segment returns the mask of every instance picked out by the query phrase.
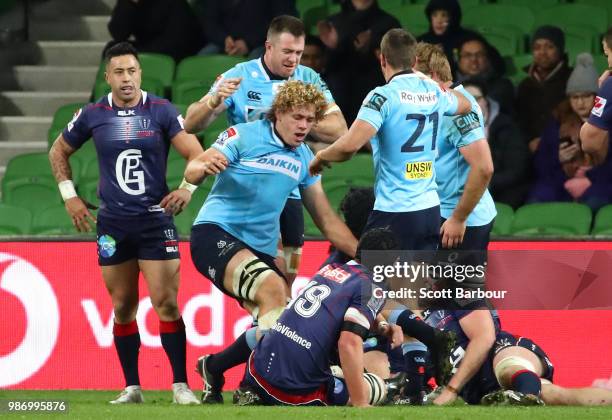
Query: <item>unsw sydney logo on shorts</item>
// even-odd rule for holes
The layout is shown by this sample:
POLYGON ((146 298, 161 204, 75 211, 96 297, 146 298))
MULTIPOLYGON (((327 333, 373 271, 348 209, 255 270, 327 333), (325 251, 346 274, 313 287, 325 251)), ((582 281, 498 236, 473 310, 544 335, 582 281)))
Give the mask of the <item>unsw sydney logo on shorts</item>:
POLYGON ((409 180, 413 180, 428 179, 432 177, 433 169, 433 161, 424 161, 422 162, 410 162, 406 163, 406 167, 404 177, 409 180))

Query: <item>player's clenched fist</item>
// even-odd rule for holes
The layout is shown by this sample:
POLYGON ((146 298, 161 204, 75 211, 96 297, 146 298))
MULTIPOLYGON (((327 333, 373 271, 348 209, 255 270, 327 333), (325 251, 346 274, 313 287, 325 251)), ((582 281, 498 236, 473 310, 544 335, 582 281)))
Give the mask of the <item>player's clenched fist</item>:
POLYGON ((208 103, 211 108, 215 108, 220 105, 222 101, 231 96, 236 92, 239 86, 242 79, 240 78, 228 78, 222 80, 218 85, 214 94, 211 95, 208 100, 208 103))

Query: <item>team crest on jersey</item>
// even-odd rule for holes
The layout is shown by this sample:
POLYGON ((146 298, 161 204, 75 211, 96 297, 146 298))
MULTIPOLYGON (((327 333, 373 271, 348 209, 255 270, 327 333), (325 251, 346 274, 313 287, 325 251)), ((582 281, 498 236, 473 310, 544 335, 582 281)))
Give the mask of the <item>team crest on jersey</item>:
POLYGON ((318 274, 325 278, 333 281, 338 283, 342 283, 350 278, 350 273, 343 271, 341 267, 337 267, 333 268, 332 265, 328 264, 321 269, 318 274))
POLYGON ((143 118, 141 119, 140 120, 140 124, 142 128, 146 130, 150 127, 151 123, 151 120, 149 119, 143 118))
POLYGON ((607 99, 604 98, 599 96, 595 97, 594 105, 591 112, 594 116, 601 117, 603 113, 605 107, 607 103, 607 99))
POLYGON ((219 145, 219 146, 223 146, 228 142, 239 138, 239 136, 238 132, 234 127, 230 127, 219 135, 215 143, 219 145))
POLYGON ((433 161, 424 161, 422 162, 410 162, 406 163, 405 179, 412 180, 428 179, 432 177, 433 171, 433 161))
POLYGON ((364 105, 365 108, 369 108, 374 110, 378 112, 380 112, 381 109, 383 105, 387 100, 388 99, 384 96, 377 93, 373 93, 371 97, 364 105))
POLYGON ((67 130, 70 132, 73 128, 76 121, 78 119, 82 112, 82 108, 79 108, 74 114, 72 119, 71 120, 67 125, 67 130))
POLYGON ((481 127, 481 124, 477 114, 473 111, 472 111, 466 115, 460 116, 453 119, 454 125, 459 131, 461 135, 465 135, 471 131, 480 127, 481 127))

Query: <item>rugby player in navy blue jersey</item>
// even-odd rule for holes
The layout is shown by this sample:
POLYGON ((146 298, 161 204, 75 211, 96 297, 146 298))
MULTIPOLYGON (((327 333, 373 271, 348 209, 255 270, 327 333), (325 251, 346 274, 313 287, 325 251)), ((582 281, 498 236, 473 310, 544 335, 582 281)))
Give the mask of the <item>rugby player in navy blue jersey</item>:
POLYGON ((284 83, 278 90, 266 119, 234 125, 223 132, 208 150, 189 163, 184 175, 189 183, 200 184, 206 176, 217 175, 211 191, 196 218, 191 234, 191 247, 192 259, 198 271, 223 292, 237 299, 258 320, 258 330, 250 329, 221 353, 200 357, 197 367, 205 383, 203 402, 222 403, 223 372, 232 367, 245 362, 256 340, 255 333, 261 334, 272 327, 286 306, 290 293, 282 273, 274 263, 280 229, 278 220, 289 195, 299 187, 304 205, 323 234, 339 249, 349 255, 354 255, 358 243, 350 231, 330 206, 319 177, 308 175, 308 165, 313 155, 304 141, 314 124, 323 117, 326 104, 324 95, 315 85, 295 80, 284 83))
POLYGON ((453 310, 449 309, 424 311, 423 316, 426 323, 434 327, 447 331, 454 331, 457 336, 457 344, 450 357, 454 367, 454 373, 448 384, 432 396, 434 405, 450 404, 460 396, 469 404, 502 405, 612 405, 612 391, 598 388, 566 388, 552 383, 554 367, 543 349, 530 339, 503 331, 497 312, 487 309, 485 301, 471 303, 471 309, 453 310))
POLYGON ((246 381, 251 390, 245 391, 238 402, 242 404, 251 403, 255 400, 268 405, 349 405, 361 407, 381 404, 386 400, 387 386, 380 377, 372 373, 364 373, 363 341, 372 329, 388 337, 393 346, 398 346, 402 340, 401 330, 396 326, 391 328, 379 315, 386 299, 375 297, 374 288, 382 286, 373 281, 371 269, 358 261, 361 253, 371 250, 392 252, 399 248, 398 242, 390 231, 383 229, 374 229, 364 234, 359 243, 356 259, 343 264, 334 263, 323 266, 298 296, 292 300, 272 328, 259 342, 248 360, 246 381), (342 370, 333 374, 329 366, 337 361, 337 353, 342 370))
POLYGON ((192 160, 203 151, 195 136, 185 132, 181 116, 170 102, 141 90, 141 68, 136 50, 129 43, 120 43, 107 50, 105 55, 106 67, 105 76, 112 92, 79 110, 56 140, 49 153, 50 162, 68 213, 78 231, 90 231, 92 223, 96 225, 99 262, 104 280, 112 300, 114 312, 113 332, 115 345, 126 381, 126 388, 112 403, 137 403, 143 401, 138 371, 138 358, 140 340, 136 318, 139 297, 138 288, 139 273, 143 274, 148 287, 152 304, 159 318, 161 342, 170 362, 173 373, 173 402, 181 404, 199 404, 198 400, 187 386, 185 326, 178 310, 179 264, 178 238, 172 217, 188 204, 195 186, 183 182, 176 190, 169 192, 166 182, 166 165, 169 147, 173 145, 186 160, 192 160), (97 219, 89 212, 85 202, 76 194, 68 158, 90 138, 94 141, 98 157, 100 176, 98 191, 100 206, 97 219))
MULTIPOLYGON (((200 131, 226 111, 229 125, 265 119, 280 86, 289 80, 300 80, 314 85, 324 94, 326 104, 323 118, 315 124, 309 134, 317 141, 331 143, 347 131, 346 122, 329 89, 318 73, 307 67, 300 65, 300 59, 304 50, 305 36, 304 23, 293 16, 283 15, 273 19, 269 27, 265 44, 265 52, 262 57, 238 64, 221 75, 203 98, 189 106, 185 120, 186 131, 194 133, 200 131)), ((297 189, 292 192, 280 216, 282 250, 279 254, 285 262, 281 265, 290 286, 296 275, 300 264, 304 232, 303 210, 299 190, 297 189)))

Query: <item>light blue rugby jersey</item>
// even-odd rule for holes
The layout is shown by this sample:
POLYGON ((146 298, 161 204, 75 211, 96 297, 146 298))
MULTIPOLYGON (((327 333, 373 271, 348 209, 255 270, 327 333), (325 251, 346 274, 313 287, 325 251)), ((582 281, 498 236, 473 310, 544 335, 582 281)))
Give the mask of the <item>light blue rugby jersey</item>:
POLYGON ((239 124, 231 127, 219 135, 217 141, 211 146, 224 154, 230 164, 225 171, 217 175, 211 191, 196 218, 194 224, 212 223, 219 226, 254 249, 272 256, 276 256, 278 239, 280 234, 278 220, 291 191, 298 187, 307 188, 319 180, 319 176, 311 177, 308 172, 308 166, 314 155, 305 143, 296 148, 288 148, 275 133, 270 120, 260 120, 254 122, 239 124))
MULTIPOLYGON (((262 57, 238 64, 221 75, 212 87, 209 93, 214 93, 222 79, 241 77, 242 80, 237 91, 230 97, 226 98, 224 102, 227 107, 228 124, 231 125, 264 119, 273 102, 275 96, 280 86, 284 84, 286 80, 298 80, 315 85, 323 93, 328 104, 334 103, 334 99, 329 89, 318 73, 306 66, 298 65, 293 75, 288 79, 281 79, 275 78, 265 65, 262 57)), ((291 198, 300 199, 299 190, 292 192, 291 198)))
MULTIPOLYGON (((438 157, 435 162, 436 180, 441 206, 441 216, 446 219, 451 216, 463 193, 470 168, 467 162, 460 153, 459 149, 481 139, 485 139, 484 126, 484 119, 481 109, 476 100, 463 86, 459 85, 455 89, 463 94, 472 103, 472 109, 470 113, 464 116, 444 117, 441 126, 441 134, 438 138, 438 157)), ((467 220, 467 226, 481 226, 490 223, 496 215, 495 203, 487 189, 467 220)))
POLYGON ((436 146, 440 123, 445 114, 452 115, 456 112, 458 105, 457 98, 449 92, 442 90, 437 83, 420 73, 407 71, 396 74, 386 85, 374 89, 367 96, 356 118, 369 123, 378 131, 372 142, 374 166, 376 179, 375 184, 375 210, 394 213, 418 211, 440 205, 436 189, 434 161, 437 153, 436 146))

